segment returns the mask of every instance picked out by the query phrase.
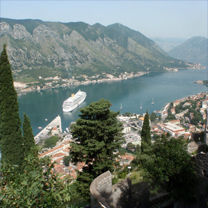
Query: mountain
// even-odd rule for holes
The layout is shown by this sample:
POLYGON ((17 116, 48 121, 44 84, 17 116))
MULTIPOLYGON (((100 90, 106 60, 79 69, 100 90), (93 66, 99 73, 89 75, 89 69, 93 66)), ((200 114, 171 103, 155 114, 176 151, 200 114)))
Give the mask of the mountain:
POLYGON ((63 78, 82 75, 92 76, 96 74, 110 73, 116 76, 125 72, 131 72, 136 73, 139 71, 162 71, 166 67, 186 67, 186 63, 173 58, 163 51, 159 47, 156 43, 140 33, 120 24, 114 24, 106 27, 98 23, 93 26, 83 22, 72 22, 68 23, 54 22, 47 22, 39 20, 33 20, 29 19, 23 20, 19 20, 0 18, 0 51, 3 47, 3 44, 7 44, 7 50, 15 80, 33 81, 37 80, 39 76, 45 77, 52 76, 60 76, 63 78))
POLYGON ((185 61, 200 62, 198 63, 206 64, 207 62, 208 52, 208 39, 204 37, 200 37, 193 37, 189 39, 177 47, 173 49, 168 52, 169 55, 175 58, 184 60, 185 61))
POLYGON ((154 38, 150 38, 158 44, 160 48, 166 52, 167 52, 180 45, 187 40, 183 38, 176 38, 160 37, 152 37, 154 38))

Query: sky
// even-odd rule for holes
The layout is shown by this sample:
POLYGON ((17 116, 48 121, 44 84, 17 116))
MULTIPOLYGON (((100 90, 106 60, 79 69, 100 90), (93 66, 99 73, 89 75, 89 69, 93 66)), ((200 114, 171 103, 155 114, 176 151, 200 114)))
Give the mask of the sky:
POLYGON ((160 1, 156 0, 152 1, 148 0, 136 0, 132 1, 128 0, 112 0, 108 1, 102 0, 75 0, 77 1, 67 0, 62 1, 56 0, 26 0, 22 1, 18 0, 13 1, 11 0, 0 0, 0 16, 5 18, 18 19, 39 19, 44 21, 59 22, 76 22, 81 21, 92 25, 96 23, 99 23, 105 26, 116 23, 122 24, 132 29, 140 32, 146 36, 151 38, 156 37, 184 38, 188 39, 194 36, 203 36, 208 37, 208 0, 162 0, 160 1))

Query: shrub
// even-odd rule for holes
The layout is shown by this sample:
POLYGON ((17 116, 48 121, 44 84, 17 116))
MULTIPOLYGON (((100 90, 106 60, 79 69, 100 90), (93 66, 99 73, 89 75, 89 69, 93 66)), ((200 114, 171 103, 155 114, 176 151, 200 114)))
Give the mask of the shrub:
POLYGON ((47 148, 53 148, 56 144, 59 138, 57 136, 53 136, 45 140, 44 146, 42 147, 47 148))
POLYGON ((69 156, 64 156, 63 161, 64 165, 68 167, 69 165, 69 161, 70 163, 71 157, 69 156))
POLYGON ((114 177, 113 179, 112 177, 112 183, 113 185, 117 183, 118 183, 118 177, 114 177))

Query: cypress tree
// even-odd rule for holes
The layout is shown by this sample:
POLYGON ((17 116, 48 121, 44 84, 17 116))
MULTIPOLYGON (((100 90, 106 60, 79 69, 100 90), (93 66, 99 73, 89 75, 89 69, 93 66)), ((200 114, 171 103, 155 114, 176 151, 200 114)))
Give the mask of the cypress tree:
POLYGON ((31 148, 35 147, 34 135, 33 132, 30 121, 27 115, 24 112, 23 128, 23 136, 24 152, 24 157, 29 156, 27 155, 31 152, 31 148))
POLYGON ((149 115, 147 110, 144 118, 144 122, 142 127, 141 136, 142 141, 141 142, 141 151, 144 152, 146 148, 147 147, 151 145, 151 135, 149 121, 149 115))
POLYGON ((17 94, 14 88, 13 84, 13 80, 12 73, 6 50, 6 46, 5 44, 0 57, 0 141, 1 151, 2 157, 2 161, 5 161, 11 164, 21 165, 23 160, 23 150, 22 146, 23 142, 22 133, 20 126, 21 126, 21 121, 19 115, 19 107, 17 99, 17 94))

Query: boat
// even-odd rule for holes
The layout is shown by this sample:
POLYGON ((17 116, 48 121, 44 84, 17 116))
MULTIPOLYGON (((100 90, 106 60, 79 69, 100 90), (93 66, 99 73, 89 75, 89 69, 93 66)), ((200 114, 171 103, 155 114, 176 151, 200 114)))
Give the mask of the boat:
POLYGON ((154 99, 152 97, 152 101, 151 103, 153 106, 154 102, 154 99))
POLYGON ((79 90, 76 94, 72 93, 71 96, 72 97, 70 97, 66 100, 64 101, 62 106, 63 110, 63 112, 70 112, 72 111, 80 105, 85 99, 87 95, 86 92, 79 90))
POLYGON ((142 109, 142 103, 140 106, 140 109, 142 109))
POLYGON ((123 108, 121 103, 120 110, 123 108))

